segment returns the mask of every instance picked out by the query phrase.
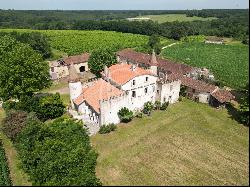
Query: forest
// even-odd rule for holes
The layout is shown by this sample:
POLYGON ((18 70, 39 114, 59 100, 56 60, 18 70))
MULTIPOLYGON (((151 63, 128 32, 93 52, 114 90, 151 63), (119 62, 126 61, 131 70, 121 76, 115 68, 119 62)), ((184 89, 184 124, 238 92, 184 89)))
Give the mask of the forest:
POLYGON ((178 40, 182 37, 193 35, 214 35, 224 37, 231 37, 242 40, 248 38, 249 32, 249 17, 248 19, 249 9, 215 10, 205 9, 203 10, 157 10, 125 11, 127 10, 119 11, 72 11, 52 10, 34 11, 8 10, 0 10, 0 28, 23 28, 28 29, 51 30, 97 30, 114 31, 137 34, 149 35, 156 34, 165 37, 178 40), (156 15, 165 14, 185 14, 190 17, 194 16, 205 17, 215 17, 219 19, 204 21, 180 22, 178 21, 159 24, 159 23, 151 21, 129 21, 125 18, 147 15, 152 15, 152 14, 156 15))

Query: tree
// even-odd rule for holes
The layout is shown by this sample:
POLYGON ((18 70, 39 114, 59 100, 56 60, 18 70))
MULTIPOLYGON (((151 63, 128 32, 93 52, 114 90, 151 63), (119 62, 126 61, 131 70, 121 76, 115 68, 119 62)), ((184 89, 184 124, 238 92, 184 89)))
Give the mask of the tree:
POLYGON ((19 99, 22 95, 33 95, 31 94, 47 87, 51 84, 50 80, 48 63, 44 62, 43 61, 40 54, 36 53, 31 47, 26 44, 23 44, 8 36, 0 37, 0 57, 1 61, 0 66, 0 96, 3 100, 7 100, 11 98, 15 98, 19 99))
POLYGON ((59 118, 52 122, 53 123, 44 124, 38 121, 30 120, 25 128, 18 137, 16 146, 21 160, 24 171, 28 173, 33 185, 56 186, 96 186, 101 184, 100 180, 96 177, 95 172, 97 153, 91 148, 89 137, 85 129, 83 128, 81 123, 68 118, 59 118))
POLYGON ((154 34, 149 37, 148 46, 149 46, 151 50, 150 53, 153 49, 156 53, 156 54, 160 54, 161 53, 161 49, 160 38, 158 35, 154 34))
POLYGON ((109 49, 100 49, 93 51, 88 62, 91 72, 95 74, 96 74, 99 78, 100 76, 101 71, 103 71, 105 66, 110 67, 112 65, 117 63, 116 55, 109 49))
POLYGON ((118 115, 121 121, 126 123, 130 122, 133 118, 133 112, 128 109, 129 108, 124 107, 123 108, 119 110, 118 115))

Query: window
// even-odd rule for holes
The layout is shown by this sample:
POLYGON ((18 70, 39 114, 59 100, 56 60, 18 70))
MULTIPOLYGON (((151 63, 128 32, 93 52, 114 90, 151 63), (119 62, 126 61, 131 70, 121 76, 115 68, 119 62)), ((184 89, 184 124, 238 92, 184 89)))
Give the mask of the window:
POLYGON ((146 82, 148 82, 148 77, 146 77, 146 82))
POLYGON ((159 94, 160 90, 157 90, 157 94, 159 94))
POLYGON ((51 72, 54 72, 54 67, 51 67, 51 72))
POLYGON ((160 72, 159 74, 160 78, 164 78, 164 73, 160 72))
POLYGON ((155 86, 152 86, 152 89, 154 93, 155 91, 155 86))
POLYGON ((145 94, 149 93, 148 92, 148 88, 145 88, 145 94))
POLYGON ((132 84, 135 85, 136 83, 136 81, 134 79, 132 84))
POLYGON ((173 85, 170 85, 170 91, 174 90, 173 89, 173 85))
POLYGON ((134 97, 135 99, 136 95, 136 91, 132 91, 132 97, 134 97))

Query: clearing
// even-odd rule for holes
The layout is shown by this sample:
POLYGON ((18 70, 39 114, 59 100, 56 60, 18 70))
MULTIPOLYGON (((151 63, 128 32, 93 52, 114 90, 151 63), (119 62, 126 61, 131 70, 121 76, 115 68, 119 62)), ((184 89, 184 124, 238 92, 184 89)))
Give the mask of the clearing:
POLYGON ((207 105, 193 102, 185 99, 183 101, 170 106, 167 111, 154 112, 151 117, 143 117, 143 119, 135 119, 128 124, 121 124, 115 132, 105 135, 98 134, 91 138, 92 143, 99 154, 97 168, 97 175, 105 185, 249 185, 249 128, 237 123, 236 121, 232 120, 225 109, 218 110, 207 105))
POLYGON ((193 17, 187 17, 186 14, 164 14, 160 15, 152 15, 138 16, 141 17, 146 17, 151 19, 149 20, 156 21, 159 23, 172 22, 177 21, 181 22, 194 21, 198 20, 201 21, 206 21, 216 19, 218 19, 214 17, 204 18, 195 16, 193 17))

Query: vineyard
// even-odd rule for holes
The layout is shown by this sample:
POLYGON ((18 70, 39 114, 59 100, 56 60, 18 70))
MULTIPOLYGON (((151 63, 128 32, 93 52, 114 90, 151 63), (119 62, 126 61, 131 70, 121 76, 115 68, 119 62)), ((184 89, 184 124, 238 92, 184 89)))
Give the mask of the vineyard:
POLYGON ((9 170, 7 161, 1 139, 0 140, 0 186, 9 186, 11 185, 11 181, 9 175, 9 170))
MULTIPOLYGON (((72 55, 79 54, 85 52, 90 52, 96 49, 103 48, 108 48, 114 51, 118 51, 119 49, 140 47, 146 45, 148 41, 148 36, 134 34, 114 32, 110 31, 86 31, 64 30, 44 30, 40 31, 36 30, 36 32, 40 32, 48 36, 50 42, 52 47, 53 48, 59 51, 67 53, 68 55, 72 55)), ((5 30, 0 30, 1 31, 9 32, 13 31, 22 32, 34 32, 34 30, 15 30, 7 29, 5 30)))
POLYGON ((249 64, 248 62, 249 56, 248 52, 249 48, 248 46, 240 45, 218 45, 214 44, 194 43, 181 43, 181 44, 173 46, 164 50, 162 53, 162 56, 174 60, 193 66, 200 67, 206 67, 210 69, 214 74, 216 79, 220 81, 224 85, 234 88, 239 88, 243 87, 247 84, 249 76, 249 64))

